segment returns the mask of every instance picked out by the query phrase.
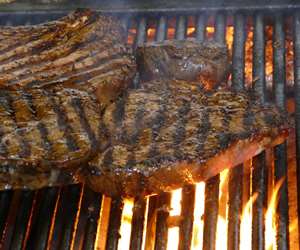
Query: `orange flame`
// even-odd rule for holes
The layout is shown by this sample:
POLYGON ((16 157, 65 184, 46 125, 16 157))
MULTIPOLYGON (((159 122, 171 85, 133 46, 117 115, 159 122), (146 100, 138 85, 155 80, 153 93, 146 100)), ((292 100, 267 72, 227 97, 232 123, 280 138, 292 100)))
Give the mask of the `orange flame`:
POLYGON ((125 199, 124 202, 124 206, 122 211, 121 224, 120 230, 119 232, 121 237, 120 237, 118 245, 118 250, 127 249, 129 249, 130 241, 131 223, 132 219, 133 211, 132 212, 134 202, 133 199, 125 199))
MULTIPOLYGON (((181 211, 181 205, 180 205, 182 193, 182 189, 177 189, 172 192, 171 198, 170 211, 169 215, 172 216, 176 216, 180 215, 181 211)), ((167 250, 172 250, 177 248, 179 243, 179 228, 177 225, 176 227, 172 227, 168 229, 168 235, 167 250)))
POLYGON ((281 187, 285 179, 286 178, 283 178, 278 181, 273 189, 272 197, 271 198, 268 207, 265 217, 265 249, 268 250, 275 250, 276 248, 276 227, 275 223, 276 213, 276 208, 278 204, 279 199, 278 194, 281 187))
POLYGON ((197 184, 196 185, 195 199, 194 218, 193 230, 192 241, 192 250, 201 249, 202 249, 203 244, 202 231, 203 233, 204 224, 203 222, 205 193, 205 182, 201 182, 197 184))

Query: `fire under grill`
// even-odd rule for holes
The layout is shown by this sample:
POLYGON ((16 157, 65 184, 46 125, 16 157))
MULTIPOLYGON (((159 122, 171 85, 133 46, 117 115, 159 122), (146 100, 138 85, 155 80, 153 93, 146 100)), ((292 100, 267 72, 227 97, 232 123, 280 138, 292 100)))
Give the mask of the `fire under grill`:
MULTIPOLYGON (((128 42, 134 46, 147 41, 161 41, 165 39, 194 37, 200 40, 213 39, 221 43, 227 43, 232 56, 232 64, 231 87, 240 90, 250 85, 257 91, 263 101, 276 103, 281 108, 294 115, 296 123, 296 133, 292 133, 286 143, 264 152, 247 162, 230 170, 226 170, 204 183, 187 186, 173 192, 138 200, 111 199, 93 191, 82 185, 48 188, 36 191, 9 190, 0 193, 0 225, 1 249, 176 249, 203 249, 207 250, 220 249, 299 249, 299 205, 299 186, 300 158, 300 6, 290 6, 239 8, 207 8, 174 10, 168 9, 140 11, 118 11, 109 13, 120 17, 128 31, 128 42)), ((0 24, 5 25, 35 24, 58 18, 67 12, 61 11, 40 11, 30 12, 0 13, 0 24)))

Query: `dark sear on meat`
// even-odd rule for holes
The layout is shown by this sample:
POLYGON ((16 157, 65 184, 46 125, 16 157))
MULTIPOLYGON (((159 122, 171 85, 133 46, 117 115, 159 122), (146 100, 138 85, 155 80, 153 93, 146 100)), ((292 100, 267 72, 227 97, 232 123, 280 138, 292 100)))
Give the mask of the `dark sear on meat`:
POLYGON ((215 43, 200 43, 192 40, 186 41, 169 41, 158 44, 147 44, 137 50, 137 58, 139 69, 143 82, 138 90, 129 88, 135 73, 135 60, 131 50, 126 48, 122 41, 122 27, 114 18, 99 16, 89 11, 78 11, 58 21, 29 28, 4 28, 0 33, 0 38, 25 37, 19 45, 12 42, 11 47, 0 47, 0 72, 2 72, 0 103, 0 189, 23 188, 35 189, 47 186, 84 182, 93 189, 111 196, 122 195, 126 196, 147 195, 171 190, 186 184, 208 179, 228 167, 233 167, 260 152, 265 148, 280 143, 286 138, 289 126, 286 117, 275 106, 261 104, 254 95, 216 88, 228 75, 228 62, 227 49, 215 43), (95 57, 90 54, 93 46, 98 48, 95 57), (85 56, 77 60, 70 59, 84 52, 85 56), (72 37, 80 40, 79 44, 70 43, 72 37), (156 55, 164 66, 160 69, 156 55), (37 48, 43 49, 41 53, 35 52, 37 48), (39 47, 48 41, 50 45, 39 47), (52 56, 42 59, 43 54, 52 56), (28 33, 31 28, 33 36, 28 33), (66 39, 64 47, 62 39, 66 39), (66 47, 70 49, 62 53, 66 47))
POLYGON ((161 42, 149 42, 137 48, 137 65, 142 81, 147 81, 155 79, 173 79, 191 81, 197 81, 201 87, 207 90, 215 88, 222 83, 226 81, 229 75, 230 65, 227 46, 211 41, 199 43, 194 39, 190 39, 184 40, 168 40, 161 42))

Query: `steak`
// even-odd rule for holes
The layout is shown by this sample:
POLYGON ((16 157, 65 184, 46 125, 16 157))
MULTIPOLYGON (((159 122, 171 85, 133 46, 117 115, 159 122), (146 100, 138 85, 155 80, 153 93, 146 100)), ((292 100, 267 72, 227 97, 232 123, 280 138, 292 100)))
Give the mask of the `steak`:
POLYGON ((17 188, 35 189, 47 186, 84 182, 94 190, 112 196, 128 196, 147 195, 171 190, 186 184, 208 179, 226 168, 235 166, 265 149, 282 142, 287 136, 289 125, 286 116, 274 106, 261 104, 254 95, 216 88, 228 78, 230 68, 227 48, 216 43, 200 43, 193 40, 183 41, 167 41, 156 44, 150 43, 138 48, 136 55, 142 86, 138 89, 129 88, 136 73, 136 61, 132 50, 125 45, 122 25, 115 18, 103 16, 87 10, 80 10, 57 21, 30 27, 2 28, 0 34, 0 57, 0 189, 17 188))
POLYGON ((8 27, 1 27, 0 32, 0 89, 7 89, 14 90, 36 88, 49 88, 54 86, 61 85, 67 88, 75 88, 83 90, 93 94, 96 93, 102 105, 115 99, 122 90, 127 88, 136 72, 135 59, 131 49, 125 45, 126 40, 125 31, 121 24, 116 18, 100 15, 89 10, 78 10, 61 19, 44 24, 30 26, 8 27))
POLYGON ((138 69, 142 81, 146 82, 155 79, 173 79, 191 81, 196 81, 206 90, 212 89, 217 87, 222 83, 226 82, 228 78, 230 70, 230 64, 227 46, 214 42, 200 42, 194 39, 188 39, 186 40, 168 40, 160 42, 151 42, 144 44, 137 48, 137 61, 138 69))
POLYGON ((142 89, 132 90, 107 108, 103 117, 103 131, 101 140, 108 140, 109 146, 94 159, 82 171, 82 179, 92 188, 97 191, 114 196, 121 195, 127 196, 144 195, 172 190, 183 185, 205 180, 217 174, 226 168, 233 167, 249 159, 267 147, 273 146, 283 141, 287 135, 289 125, 285 116, 274 106, 261 104, 256 97, 245 92, 222 90, 208 92, 202 90, 198 83, 176 80, 156 80, 142 84, 142 89))
POLYGON ((101 108, 95 97, 84 91, 57 87, 51 90, 43 89, 35 89, 19 91, 3 90, 0 96, 0 160, 1 164, 0 173, 0 188, 5 188, 9 187, 18 188, 26 187, 33 189, 54 185, 63 185, 76 182, 71 173, 72 171, 76 171, 80 164, 84 164, 95 156, 97 152, 101 151, 101 144, 98 140, 100 131, 101 108))

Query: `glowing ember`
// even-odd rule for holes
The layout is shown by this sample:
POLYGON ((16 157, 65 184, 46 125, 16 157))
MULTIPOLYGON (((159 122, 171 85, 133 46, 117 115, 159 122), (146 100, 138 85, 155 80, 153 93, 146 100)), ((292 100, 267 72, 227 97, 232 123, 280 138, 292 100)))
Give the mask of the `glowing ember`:
POLYGON ((118 246, 118 250, 129 249, 130 241, 131 224, 132 218, 132 210, 134 202, 133 199, 125 199, 124 202, 124 207, 122 212, 121 223, 121 227, 119 232, 121 237, 120 237, 118 246))
POLYGON ((265 217, 265 249, 268 250, 275 250, 276 248, 276 227, 275 223, 276 213, 276 208, 279 200, 278 193, 284 181, 284 179, 282 179, 278 181, 273 189, 272 196, 268 205, 268 208, 265 217))

